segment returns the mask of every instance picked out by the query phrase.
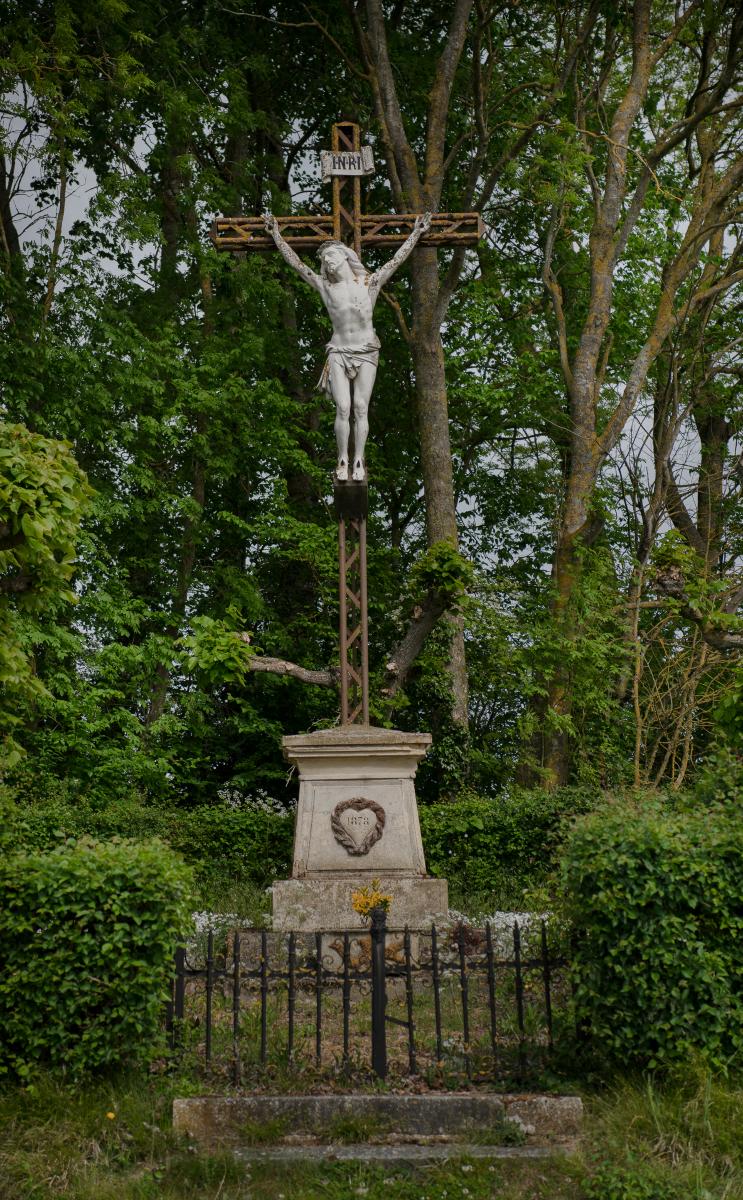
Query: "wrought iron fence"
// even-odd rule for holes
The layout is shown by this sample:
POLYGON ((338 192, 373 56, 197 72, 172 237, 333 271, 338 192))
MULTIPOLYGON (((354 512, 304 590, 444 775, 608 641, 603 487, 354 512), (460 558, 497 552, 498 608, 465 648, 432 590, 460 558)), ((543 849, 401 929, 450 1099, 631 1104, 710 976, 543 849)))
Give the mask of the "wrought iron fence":
POLYGON ((532 923, 525 932, 516 923, 505 933, 487 922, 481 930, 461 923, 451 929, 389 930, 382 909, 373 911, 369 932, 348 930, 311 934, 243 930, 220 939, 209 931, 202 952, 180 949, 176 956, 172 995, 166 1015, 173 1050, 193 1053, 204 1068, 230 1076, 236 1085, 262 1070, 330 1069, 348 1073, 369 1070, 382 1079, 392 1074, 420 1075, 433 1081, 522 1079, 547 1065, 553 1047, 555 1018, 565 1011, 567 998, 566 959, 550 950, 546 922, 532 923))

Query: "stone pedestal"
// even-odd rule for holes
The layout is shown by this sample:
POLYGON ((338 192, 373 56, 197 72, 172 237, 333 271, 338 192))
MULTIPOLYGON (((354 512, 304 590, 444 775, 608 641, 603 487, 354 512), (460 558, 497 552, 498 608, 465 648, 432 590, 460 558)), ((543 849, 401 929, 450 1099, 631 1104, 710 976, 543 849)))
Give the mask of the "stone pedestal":
POLYGON ((446 919, 448 906, 447 881, 427 877, 414 788, 416 767, 431 743, 431 736, 362 726, 348 726, 283 738, 285 756, 298 767, 300 783, 292 877, 273 884, 273 923, 276 930, 329 931, 367 927, 351 906, 352 892, 378 878, 394 898, 388 920, 390 929, 417 928, 446 919))

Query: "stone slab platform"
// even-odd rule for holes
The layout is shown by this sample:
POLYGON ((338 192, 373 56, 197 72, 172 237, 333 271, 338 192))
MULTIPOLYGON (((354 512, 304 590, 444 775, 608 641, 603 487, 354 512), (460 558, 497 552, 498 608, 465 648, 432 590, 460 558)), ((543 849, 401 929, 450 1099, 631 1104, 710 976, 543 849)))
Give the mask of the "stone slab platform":
MULTIPOLYGON (((369 926, 353 909, 351 899, 353 891, 372 880, 360 872, 354 876, 347 873, 344 878, 306 879, 291 879, 274 882, 272 889, 273 929, 281 931, 301 931, 368 930, 369 926)), ((406 925, 412 930, 423 929, 435 921, 439 925, 448 918, 448 889, 446 880, 417 876, 382 875, 382 882, 394 897, 388 917, 388 929, 401 931, 406 925)))
POLYGON ((245 1125, 279 1120, 285 1122, 288 1129, 325 1136, 333 1122, 346 1117, 365 1120, 393 1133, 429 1137, 433 1135, 460 1136, 498 1126, 505 1120, 512 1120, 534 1141, 558 1141, 578 1137, 582 1125, 583 1105, 579 1096, 450 1092, 419 1095, 359 1093, 309 1096, 274 1095, 218 1096, 191 1097, 173 1100, 173 1128, 206 1146, 221 1145, 241 1145, 241 1130, 245 1125))
POLYGON ((455 1142, 425 1145, 334 1144, 299 1146, 256 1147, 237 1149, 233 1152, 236 1159, 248 1162, 311 1163, 345 1161, 371 1163, 407 1164, 414 1165, 455 1160, 462 1158, 490 1160, 516 1159, 525 1160, 542 1159, 576 1152, 578 1144, 573 1140, 546 1146, 493 1146, 455 1142))

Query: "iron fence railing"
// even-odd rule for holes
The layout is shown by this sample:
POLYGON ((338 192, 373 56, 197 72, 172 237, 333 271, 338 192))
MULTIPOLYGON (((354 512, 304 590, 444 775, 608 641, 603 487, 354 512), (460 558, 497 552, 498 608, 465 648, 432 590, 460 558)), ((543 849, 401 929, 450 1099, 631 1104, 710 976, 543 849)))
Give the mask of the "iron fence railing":
POLYGON ((471 1080, 522 1077, 546 1065, 553 1047, 555 1014, 565 1010, 568 992, 564 957, 550 951, 546 922, 531 923, 525 932, 515 923, 506 933, 487 922, 481 930, 461 923, 451 929, 389 930, 384 909, 373 910, 369 931, 348 930, 311 934, 242 930, 220 939, 209 931, 202 952, 180 949, 176 956, 172 995, 166 1015, 173 1050, 192 1050, 205 1068, 229 1074, 236 1085, 261 1067, 331 1067, 345 1071, 369 1068, 383 1080, 391 1073, 471 1080))

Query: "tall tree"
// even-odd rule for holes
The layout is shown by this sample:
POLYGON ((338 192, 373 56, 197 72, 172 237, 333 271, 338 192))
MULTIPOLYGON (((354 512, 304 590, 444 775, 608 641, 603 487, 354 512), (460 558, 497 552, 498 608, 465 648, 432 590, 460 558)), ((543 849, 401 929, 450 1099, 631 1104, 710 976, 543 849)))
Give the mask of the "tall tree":
MULTIPOLYGON (((710 288, 719 293, 735 285, 741 275, 724 264, 711 273, 697 270, 707 249, 738 213, 743 177, 743 159, 733 151, 743 100, 734 92, 740 81, 743 14, 737 5, 702 6, 692 2, 682 11, 648 0, 637 0, 625 12, 605 13, 572 74, 563 119, 572 126, 575 147, 581 151, 579 169, 566 178, 545 232, 543 280, 552 302, 555 335, 567 394, 564 499, 557 532, 553 570, 555 627, 567 647, 577 637, 576 605, 585 553, 601 534, 602 523, 594 500, 603 463, 617 446, 663 347, 685 317, 706 302, 710 288), (621 309, 616 296, 623 284, 623 267, 644 222, 663 223, 665 235, 647 265, 646 290, 656 298, 636 331, 635 349, 623 337, 621 309), (580 304, 566 304, 566 245, 578 242, 585 263, 580 304)), ((546 682, 541 703, 541 727, 532 774, 551 785, 567 781, 570 769, 570 718, 573 696, 568 667, 557 664, 546 682)))

